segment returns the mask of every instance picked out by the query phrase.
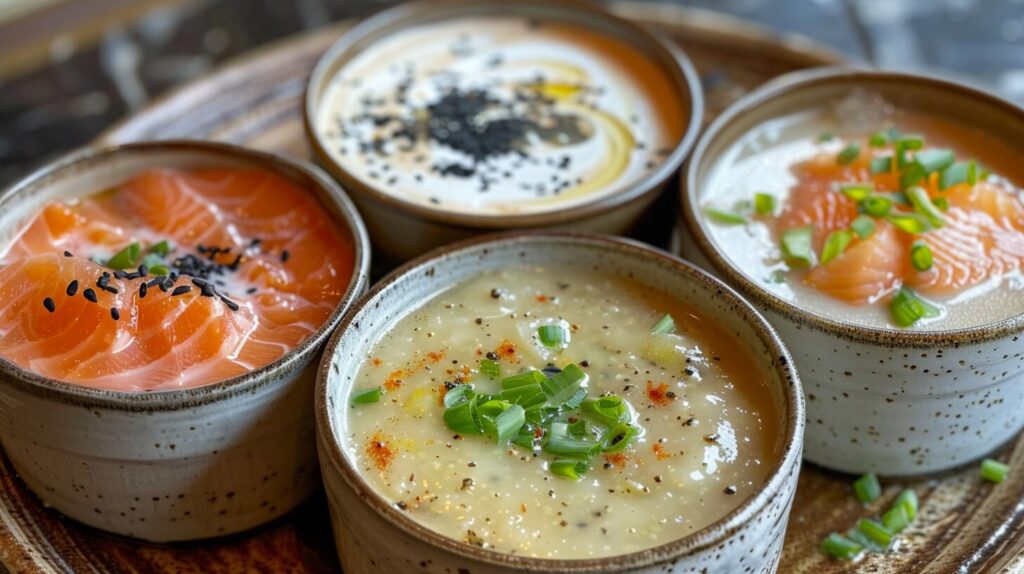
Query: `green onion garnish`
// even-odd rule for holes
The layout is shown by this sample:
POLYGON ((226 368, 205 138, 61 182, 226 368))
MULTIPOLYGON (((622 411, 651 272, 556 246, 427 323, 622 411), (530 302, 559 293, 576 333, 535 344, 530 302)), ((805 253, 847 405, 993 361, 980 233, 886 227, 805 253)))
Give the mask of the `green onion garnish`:
POLYGON ((501 369, 499 364, 495 361, 486 358, 480 360, 479 368, 479 372, 492 379, 498 379, 501 375, 501 369))
POLYGON ((876 231, 876 225, 873 219, 866 215, 859 215, 851 224, 850 229, 861 239, 867 239, 876 231))
POLYGON ((860 146, 855 143, 850 143, 842 150, 837 154, 836 160, 839 165, 847 165, 856 160, 860 153, 860 146))
POLYGON ((912 521, 916 516, 919 508, 918 499, 914 490, 910 489, 905 489, 897 496, 893 503, 894 507, 899 507, 903 508, 907 515, 908 519, 912 521))
POLYGON ((1000 483, 1007 477, 1010 468, 1005 464, 993 459, 987 458, 982 461, 980 469, 981 476, 984 480, 995 483, 1000 483))
POLYGON ((874 520, 863 518, 857 522, 856 530, 863 534, 869 539, 883 549, 888 548, 891 543, 894 536, 892 532, 887 529, 881 524, 874 520))
POLYGON ((675 332, 675 325, 673 317, 669 314, 666 314, 658 321, 652 329, 652 334, 657 335, 669 334, 675 332))
POLYGON ((909 289, 905 288, 901 288, 893 299, 890 305, 890 313, 893 320, 899 327, 908 327, 912 325, 922 318, 934 317, 939 315, 939 309, 919 297, 909 289))
POLYGON ((149 252, 164 257, 168 255, 171 252, 172 248, 171 244, 166 240, 163 240, 153 245, 149 248, 149 252))
POLYGON ((871 174, 889 173, 892 169, 892 156, 890 155, 874 157, 869 164, 869 170, 871 174))
POLYGON ((546 402, 547 398, 542 389, 541 385, 547 378, 541 371, 531 370, 502 379, 501 384, 502 389, 500 395, 502 399, 528 408, 546 402))
POLYGON ((455 386, 447 391, 444 396, 444 406, 448 409, 468 400, 473 394, 473 388, 471 385, 461 384, 455 386))
POLYGON ((826 142, 831 141, 835 137, 832 133, 828 132, 824 132, 818 135, 818 142, 826 142))
POLYGON ((887 197, 878 195, 873 195, 866 198, 861 204, 865 213, 875 217, 882 217, 890 212, 892 205, 892 200, 887 197))
POLYGON ((601 444, 592 439, 578 437, 569 432, 569 424, 556 422, 551 425, 550 431, 546 436, 542 449, 546 452, 558 456, 579 459, 588 459, 601 450, 601 444))
POLYGON ((562 371, 545 378, 540 385, 544 394, 547 398, 548 406, 570 410, 578 407, 586 397, 586 389, 581 387, 587 377, 585 373, 574 364, 569 364, 564 367, 562 371))
POLYGON ((522 406, 515 404, 511 404, 494 418, 495 433, 496 443, 501 444, 506 443, 517 436, 521 427, 525 424, 525 411, 522 406))
POLYGON ((905 167, 908 162, 905 151, 916 150, 923 148, 923 137, 914 135, 909 135, 900 137, 896 140, 895 145, 897 163, 897 167, 901 169, 905 167))
POLYGON ((760 215, 770 215, 775 212, 777 203, 775 196, 767 193, 756 193, 754 197, 755 212, 760 215))
POLYGON ((869 196, 874 190, 872 183, 855 183, 853 184, 844 184, 840 186, 840 191, 845 195, 856 201, 860 202, 869 196))
POLYGON ((820 264, 825 265, 843 252, 852 240, 852 233, 845 229, 831 232, 826 239, 823 247, 820 259, 820 264))
POLYGON ((889 532, 898 533, 905 529, 910 523, 910 518, 904 505, 895 505, 882 516, 882 524, 889 532))
POLYGON ((915 157, 915 162, 920 165, 927 174, 938 171, 944 170, 954 164, 955 158, 953 151, 946 149, 929 149, 917 153, 915 157))
POLYGON ((871 135, 868 142, 871 147, 883 147, 889 142, 886 132, 880 131, 871 135))
POLYGON ((613 425, 617 423, 624 422, 628 420, 630 416, 630 412, 626 401, 620 397, 613 395, 609 395, 593 399, 588 398, 580 405, 580 409, 584 414, 605 425, 613 425))
POLYGON ((747 219, 743 215, 733 212, 709 206, 707 206, 704 211, 707 216, 718 223, 727 224, 743 224, 747 222, 747 219))
POLYGON ((939 209, 944 212, 948 211, 949 205, 947 198, 943 197, 936 197, 931 200, 934 205, 939 209))
POLYGON ((538 328, 537 333, 538 338, 543 345, 550 348, 561 348, 568 340, 568 332, 561 325, 543 325, 538 328))
POLYGON ((952 164, 940 172, 939 183, 939 188, 943 190, 962 183, 966 183, 970 185, 974 185, 978 179, 977 174, 977 163, 973 160, 965 162, 960 162, 952 164))
POLYGON ((900 189, 905 190, 919 183, 927 175, 923 167, 916 162, 909 165, 900 176, 900 189))
POLYGON ((906 191, 907 197, 917 212, 924 216, 933 227, 938 228, 945 226, 945 219, 942 213, 932 202, 926 191, 922 188, 918 187, 912 187, 906 191))
POLYGON ((549 468, 550 472, 558 477, 570 480, 579 480, 586 473, 589 468, 589 462, 585 460, 560 459, 562 460, 556 460, 550 463, 549 468))
POLYGON ((139 242, 134 242, 113 255, 105 264, 108 268, 120 270, 131 268, 136 266, 139 260, 141 249, 139 242))
POLYGON ((350 402, 351 405, 361 405, 375 403, 379 402, 383 395, 383 389, 380 387, 376 387, 359 393, 351 397, 350 402))
POLYGON ((602 438, 602 449, 606 452, 615 452, 623 450, 638 434, 637 429, 631 424, 625 422, 621 422, 614 425, 608 429, 602 438))
POLYGON ((791 266, 800 267, 808 267, 812 265, 814 253, 812 242, 814 230, 813 226, 802 227, 789 229, 784 232, 781 239, 781 243, 783 254, 791 266))
POLYGON ((448 406, 449 395, 461 387, 469 387, 466 385, 459 385, 447 393, 445 397, 446 409, 443 414, 443 418, 447 426, 458 433, 469 435, 480 435, 484 433, 484 427, 477 408, 478 397, 468 392, 463 394, 471 395, 452 406, 448 406))
POLYGON ((912 266, 918 271, 925 271, 931 268, 933 264, 933 256, 932 251, 928 245, 922 241, 919 240, 914 242, 911 248, 910 255, 912 266))
POLYGON ((832 557, 845 560, 852 560, 863 550, 862 546, 840 534, 836 533, 831 533, 822 543, 821 548, 823 552, 832 557))
POLYGON ((857 479, 853 484, 853 488, 856 496, 859 501, 866 504, 875 500, 881 495, 881 487, 878 481, 877 476, 873 473, 868 473, 857 479))
POLYGON ((157 264, 159 265, 154 265, 148 268, 149 273, 153 275, 169 275, 169 269, 165 265, 157 264))
POLYGON ((920 234, 933 229, 929 220, 919 213, 890 213, 886 219, 899 229, 907 233, 914 234, 920 234))

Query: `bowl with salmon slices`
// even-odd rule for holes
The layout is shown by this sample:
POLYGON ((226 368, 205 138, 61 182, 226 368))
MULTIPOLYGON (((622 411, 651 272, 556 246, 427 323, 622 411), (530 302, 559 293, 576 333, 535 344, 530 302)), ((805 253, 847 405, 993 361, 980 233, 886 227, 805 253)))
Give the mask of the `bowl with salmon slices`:
POLYGON ((681 252, 734 285, 763 311, 792 350, 805 387, 808 406, 807 459, 838 471, 892 475, 916 475, 949 469, 983 457, 1013 437, 1024 426, 1021 338, 1024 327, 1024 204, 1021 199, 1024 174, 1019 161, 1024 133, 1024 110, 974 87, 939 78, 905 73, 843 69, 822 69, 792 74, 767 85, 737 103, 709 128, 686 171, 682 191, 685 236, 681 252))
POLYGON ((566 234, 503 234, 474 239, 440 249, 406 265, 384 279, 346 315, 321 364, 316 401, 319 452, 338 553, 345 572, 616 572, 649 573, 670 571, 775 572, 797 480, 804 421, 802 392, 787 351, 762 317, 730 288, 686 262, 652 247, 621 238, 566 234))
POLYGON ((46 504, 83 523, 118 534, 164 542, 220 536, 252 528, 290 510, 316 488, 318 475, 313 443, 312 394, 316 361, 327 337, 347 307, 368 285, 369 246, 359 215, 338 185, 314 169, 273 155, 218 143, 171 141, 84 150, 45 167, 2 193, 0 284, 4 305, 0 343, 0 442, 19 476, 46 504))
POLYGON ((702 124, 703 103, 699 77, 688 58, 672 43, 591 3, 574 0, 531 0, 516 2, 465 0, 407 2, 384 11, 345 33, 321 58, 310 76, 304 107, 305 131, 318 162, 349 190, 364 216, 376 250, 400 262, 449 242, 502 229, 565 229, 621 234, 637 223, 681 165, 702 124))

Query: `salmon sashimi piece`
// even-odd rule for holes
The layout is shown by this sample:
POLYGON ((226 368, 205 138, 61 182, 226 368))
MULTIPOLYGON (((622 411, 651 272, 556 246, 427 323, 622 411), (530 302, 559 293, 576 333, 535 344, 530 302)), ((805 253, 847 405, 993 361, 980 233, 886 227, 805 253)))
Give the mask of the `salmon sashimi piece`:
POLYGON ((50 202, 30 221, 8 249, 0 268, 0 356, 40 375, 87 386, 126 391, 159 390, 198 386, 224 380, 266 365, 295 348, 326 321, 345 292, 355 263, 352 241, 312 195, 281 178, 258 171, 226 170, 151 170, 112 191, 70 202, 50 202), (181 274, 170 288, 161 289, 153 276, 119 275, 89 257, 102 261, 134 241, 150 245, 166 239, 176 246, 166 263, 181 274), (69 284, 77 280, 78 288, 69 296, 69 284), (106 272, 105 290, 96 281, 106 272), (84 297, 88 287, 95 302, 84 297))
POLYGON ((815 226, 814 241, 816 248, 820 247, 830 232, 848 227, 858 214, 856 202, 847 196, 835 190, 835 181, 856 181, 854 180, 836 180, 834 175, 830 175, 819 168, 811 169, 809 165, 800 164, 793 170, 799 181, 791 190, 789 198, 777 220, 778 229, 782 230, 811 225, 815 226))
POLYGON ((879 221, 874 234, 863 240, 856 240, 842 253, 827 264, 817 266, 806 275, 805 282, 818 290, 843 301, 856 305, 871 303, 898 288, 907 272, 911 269, 907 253, 910 243, 907 236, 885 221, 879 221))

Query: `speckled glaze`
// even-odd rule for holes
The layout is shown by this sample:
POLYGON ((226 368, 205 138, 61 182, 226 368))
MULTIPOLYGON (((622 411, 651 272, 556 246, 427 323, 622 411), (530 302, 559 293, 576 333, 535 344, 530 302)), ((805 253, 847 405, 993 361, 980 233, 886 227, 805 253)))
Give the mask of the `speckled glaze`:
POLYGON ((849 473, 875 472, 886 475, 919 475, 952 468, 978 459, 1010 440, 1024 425, 1024 354, 1021 340, 1024 316, 960 330, 933 331, 869 328, 814 315, 769 293, 739 272, 711 243, 706 222, 697 209, 709 171, 730 143, 759 124, 860 90, 880 94, 889 102, 921 112, 957 117, 1019 147, 1024 138, 1024 109, 962 84, 925 76, 891 72, 841 69, 821 69, 794 73, 774 81, 736 103, 713 123, 698 144, 682 179, 683 231, 679 252, 736 287, 759 307, 792 351, 806 391, 808 418, 805 455, 811 462, 849 473))
POLYGON ((333 181, 292 161, 223 144, 181 141, 135 144, 78 153, 48 166, 6 191, 0 199, 7 234, 13 213, 30 213, 46 200, 87 195, 110 187, 145 169, 156 167, 245 167, 269 170, 315 193, 324 205, 350 233, 356 253, 352 279, 344 297, 326 323, 298 347, 267 366, 226 381, 187 390, 132 393, 87 388, 40 377, 0 358, 0 442, 21 478, 46 504, 79 521, 107 531, 154 541, 176 541, 211 537, 249 529, 289 511, 315 489, 317 481, 311 396, 314 385, 316 360, 325 340, 351 302, 366 289, 369 261, 368 239, 355 207, 333 181))
POLYGON ((318 376, 316 399, 318 448, 338 552, 346 574, 402 572, 489 574, 520 572, 607 572, 624 573, 775 572, 799 472, 804 410, 800 386, 787 351, 764 319, 728 287, 690 265, 662 251, 625 239, 573 234, 510 234, 480 238, 441 249, 397 269, 355 305, 329 344, 318 376), (418 524, 374 492, 340 448, 339 426, 346 392, 376 336, 418 304, 461 279, 483 271, 519 264, 562 265, 571 263, 626 276, 669 291, 722 324, 750 351, 763 371, 780 414, 783 443, 780 459, 763 487, 736 510, 704 530, 662 546, 627 555, 591 560, 552 560, 502 554, 446 538, 418 524))
POLYGON ((639 26, 610 14, 594 3, 575 0, 530 0, 511 2, 496 0, 431 0, 397 5, 367 20, 346 33, 326 51, 312 72, 306 92, 304 111, 305 130, 316 158, 350 193, 365 219, 376 250, 397 261, 404 261, 447 243, 491 231, 506 229, 552 229, 622 234, 635 223, 658 196, 691 149, 702 123, 703 99, 699 78, 690 61, 675 44, 663 40, 639 26), (678 93, 679 100, 690 117, 682 137, 670 154, 645 176, 631 186, 577 205, 535 214, 503 215, 461 214, 397 198, 368 185, 333 160, 314 124, 321 101, 330 80, 347 61, 367 45, 397 30, 422 23, 463 16, 507 14, 572 22, 625 40, 646 54, 663 68, 678 93))

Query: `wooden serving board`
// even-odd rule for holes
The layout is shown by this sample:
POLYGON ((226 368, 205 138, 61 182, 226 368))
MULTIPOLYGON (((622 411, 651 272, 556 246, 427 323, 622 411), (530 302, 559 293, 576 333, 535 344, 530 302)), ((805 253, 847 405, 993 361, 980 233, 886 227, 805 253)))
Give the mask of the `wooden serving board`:
MULTIPOLYGON (((802 472, 780 569, 784 574, 867 572, 887 573, 1024 572, 1024 439, 1006 447, 1002 457, 1014 466, 1009 479, 998 486, 981 482, 974 467, 929 480, 886 483, 884 497, 866 509, 854 501, 849 478, 807 466, 802 472), (894 553, 870 556, 856 564, 829 560, 816 549, 821 539, 831 531, 849 529, 861 515, 877 514, 902 487, 915 487, 921 501, 921 513, 894 553)), ((175 545, 152 545, 110 535, 77 524, 44 507, 24 486, 0 452, 0 563, 12 572, 157 573, 299 572, 339 573, 324 498, 318 495, 290 515, 252 532, 214 541, 175 545)), ((115 143, 146 139, 201 138, 229 141, 306 159, 310 156, 301 125, 301 102, 307 76, 318 57, 349 25, 345 24, 273 44, 174 92, 106 132, 98 143, 115 143)), ((613 6, 623 16, 658 29, 683 46, 701 72, 707 96, 707 121, 742 94, 776 75, 804 67, 842 63, 844 59, 828 48, 800 38, 778 36, 732 18, 697 10, 634 1, 613 6)))

